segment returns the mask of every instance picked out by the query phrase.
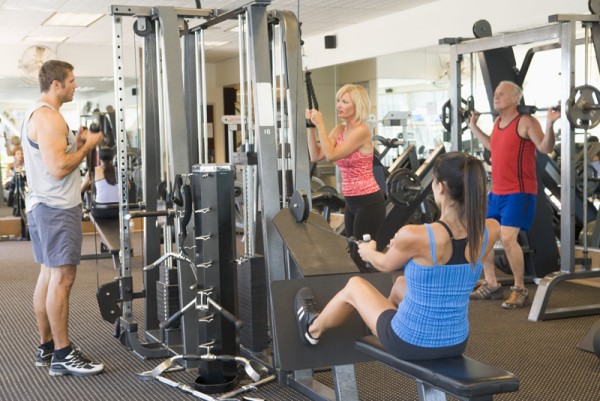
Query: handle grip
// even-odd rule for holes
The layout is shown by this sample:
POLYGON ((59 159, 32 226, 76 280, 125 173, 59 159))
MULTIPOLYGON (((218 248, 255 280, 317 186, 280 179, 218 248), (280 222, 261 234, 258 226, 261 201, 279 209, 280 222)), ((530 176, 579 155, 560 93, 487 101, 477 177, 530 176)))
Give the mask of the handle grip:
POLYGON ((213 307, 228 321, 234 325, 237 330, 241 329, 243 327, 244 323, 244 322, 239 319, 234 315, 230 312, 225 309, 220 305, 210 298, 208 298, 208 301, 211 305, 213 307))
POLYGON ((160 326, 164 329, 168 329, 174 322, 178 321, 185 312, 185 310, 181 309, 183 310, 180 310, 175 313, 165 321, 160 324, 160 326))
MULTIPOLYGON (((371 235, 367 233, 368 234, 363 234, 363 237, 361 242, 367 242, 371 241, 371 235)), ((370 262, 366 262, 366 267, 371 270, 376 270, 370 262)))
POLYGON ((96 123, 91 123, 89 129, 92 133, 98 133, 102 130, 101 129, 100 125, 96 123))

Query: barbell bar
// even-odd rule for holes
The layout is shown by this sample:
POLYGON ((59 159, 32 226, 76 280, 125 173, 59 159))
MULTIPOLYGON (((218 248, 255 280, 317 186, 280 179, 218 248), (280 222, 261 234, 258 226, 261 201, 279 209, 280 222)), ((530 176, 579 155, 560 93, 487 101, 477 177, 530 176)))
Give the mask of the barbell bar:
MULTIPOLYGON (((600 122, 600 90, 591 85, 581 85, 573 88, 567 103, 567 107, 566 116, 573 128, 588 129, 596 127, 600 122)), ((462 118, 461 132, 465 131, 468 127, 471 112, 475 110, 473 96, 466 99, 461 99, 461 107, 458 111, 462 118)), ((445 129, 450 131, 452 122, 451 115, 451 102, 449 99, 442 108, 441 122, 445 129)), ((520 114, 532 115, 539 111, 545 111, 554 110, 557 106, 539 108, 533 105, 518 105, 517 109, 520 114)), ((485 112, 477 112, 481 115, 488 114, 493 114, 490 110, 485 112)))
MULTIPOLYGON (((467 106, 459 108, 459 113, 462 117, 461 132, 464 132, 468 127, 471 112, 475 112, 480 115, 489 115, 494 114, 490 111, 486 111, 480 112, 475 110, 473 97, 471 96, 466 99, 461 99, 461 105, 467 106)), ((538 107, 534 105, 527 105, 519 104, 517 107, 517 111, 521 114, 530 115, 544 111, 554 110, 557 106, 549 107, 538 107)), ((443 127, 449 131, 451 128, 451 101, 449 100, 442 106, 442 114, 441 118, 443 127)))

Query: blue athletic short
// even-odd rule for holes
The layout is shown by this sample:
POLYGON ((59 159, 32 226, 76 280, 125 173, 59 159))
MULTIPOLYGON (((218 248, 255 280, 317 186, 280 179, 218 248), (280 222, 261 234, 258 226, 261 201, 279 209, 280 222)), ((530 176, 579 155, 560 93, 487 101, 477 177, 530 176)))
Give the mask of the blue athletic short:
POLYGON ((80 264, 82 240, 82 229, 81 225, 82 211, 80 206, 68 209, 59 209, 50 207, 44 204, 38 204, 32 210, 27 212, 28 220, 28 226, 31 238, 36 263, 43 264, 48 267, 52 267, 68 265, 76 265, 80 264))
POLYGON ((529 230, 532 224, 536 207, 536 195, 524 193, 519 193, 503 195, 498 195, 491 193, 488 196, 488 207, 487 218, 492 218, 497 220, 501 226, 517 227, 525 231, 529 230))

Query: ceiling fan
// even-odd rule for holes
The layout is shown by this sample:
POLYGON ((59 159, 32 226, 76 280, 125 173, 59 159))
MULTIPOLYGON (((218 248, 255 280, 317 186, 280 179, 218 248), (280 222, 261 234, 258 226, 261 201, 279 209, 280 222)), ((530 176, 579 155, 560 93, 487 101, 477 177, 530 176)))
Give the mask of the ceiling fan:
POLYGON ((49 60, 54 59, 56 56, 54 52, 50 47, 43 45, 35 45, 27 48, 22 55, 19 61, 18 66, 19 70, 21 71, 23 80, 27 83, 33 85, 37 84, 39 71, 44 63, 49 60))

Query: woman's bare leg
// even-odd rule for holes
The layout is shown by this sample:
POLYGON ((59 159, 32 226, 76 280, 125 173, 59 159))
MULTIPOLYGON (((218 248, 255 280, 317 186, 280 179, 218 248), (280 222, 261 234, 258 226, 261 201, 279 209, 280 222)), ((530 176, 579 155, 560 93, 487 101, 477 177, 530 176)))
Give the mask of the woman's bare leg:
POLYGON ((362 319, 371 331, 376 334, 376 326, 377 320, 382 312, 389 309, 395 309, 394 305, 370 283, 366 280, 358 276, 353 276, 348 282, 344 288, 333 297, 309 327, 309 332, 312 338, 318 339, 324 331, 342 325, 350 316, 354 310, 357 310, 362 319))

